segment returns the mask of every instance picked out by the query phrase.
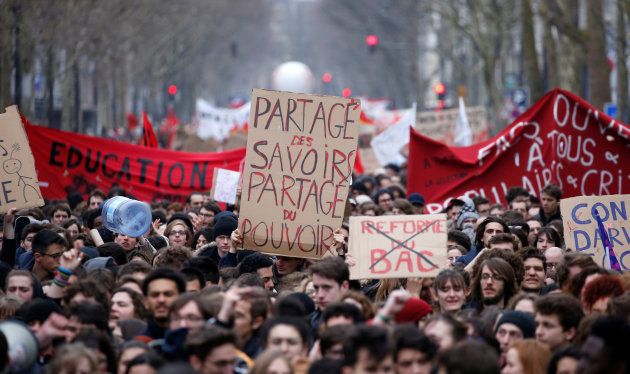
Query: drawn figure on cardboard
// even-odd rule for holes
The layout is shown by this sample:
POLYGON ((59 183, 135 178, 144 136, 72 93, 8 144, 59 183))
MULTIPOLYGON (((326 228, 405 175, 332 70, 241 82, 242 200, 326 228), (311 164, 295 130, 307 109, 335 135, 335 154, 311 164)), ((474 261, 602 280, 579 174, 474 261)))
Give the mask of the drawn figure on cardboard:
POLYGON ((33 178, 21 174, 20 171, 22 167, 22 162, 18 159, 13 157, 14 153, 20 151, 20 145, 16 142, 12 147, 9 160, 8 159, 3 162, 3 168, 6 174, 16 174, 18 177, 18 186, 23 185, 23 196, 25 203, 27 200, 27 190, 31 189, 31 190, 35 192, 36 196, 41 199, 42 198, 37 188, 32 184, 27 181, 27 179, 33 180, 33 178))

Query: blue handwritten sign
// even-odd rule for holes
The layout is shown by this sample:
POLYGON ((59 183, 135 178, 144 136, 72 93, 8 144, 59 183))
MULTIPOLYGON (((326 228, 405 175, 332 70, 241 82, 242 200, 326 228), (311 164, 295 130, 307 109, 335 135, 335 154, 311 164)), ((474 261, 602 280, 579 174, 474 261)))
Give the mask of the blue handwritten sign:
POLYGON ((630 270, 630 195, 608 195, 606 196, 582 196, 561 200, 561 210, 563 218, 566 247, 571 249, 591 255, 600 266, 604 266, 605 249, 603 240, 595 217, 599 216, 623 271, 630 270))

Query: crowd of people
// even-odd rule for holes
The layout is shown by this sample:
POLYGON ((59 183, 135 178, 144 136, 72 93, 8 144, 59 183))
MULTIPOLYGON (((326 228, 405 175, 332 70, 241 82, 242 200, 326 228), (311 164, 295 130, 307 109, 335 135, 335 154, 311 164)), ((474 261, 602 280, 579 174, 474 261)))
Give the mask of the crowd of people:
MULTIPOLYGON (((446 261, 435 278, 350 280, 349 269, 355 263, 347 253, 349 234, 347 219, 335 233, 329 252, 320 260, 268 255, 244 247, 238 227, 238 205, 222 209, 204 192, 191 193, 184 204, 165 201, 151 202, 154 223, 144 236, 132 237, 112 232, 103 225, 101 204, 110 197, 128 194, 117 185, 106 192, 95 190, 88 196, 72 193, 64 200, 48 201, 44 208, 10 209, 2 218, 0 320, 20 321, 36 336, 39 351, 34 365, 18 372, 31 373, 242 373, 265 374, 318 373, 630 373, 630 355, 623 353, 630 340, 630 273, 613 272, 597 265, 591 256, 565 247, 559 204, 563 191, 556 185, 547 185, 538 197, 519 187, 509 188, 506 206, 483 197, 451 199, 444 211, 448 218, 446 261)), ((425 200, 421 192, 408 193, 403 186, 404 176, 397 167, 391 166, 372 175, 357 176, 351 186, 347 215, 425 214, 425 200)), ((6 352, 13 343, 0 333, 0 367, 17 372, 6 352)))

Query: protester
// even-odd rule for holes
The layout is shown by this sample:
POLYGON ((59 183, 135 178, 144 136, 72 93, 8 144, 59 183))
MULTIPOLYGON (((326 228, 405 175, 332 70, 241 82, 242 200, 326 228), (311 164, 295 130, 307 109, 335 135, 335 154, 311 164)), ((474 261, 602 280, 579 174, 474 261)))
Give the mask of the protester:
MULTIPOLYGON (((81 232, 102 224, 99 208, 107 197, 122 193, 119 187, 105 193, 96 189, 80 197, 87 199, 68 213, 66 201, 56 201, 28 212, 35 219, 49 217, 57 223, 50 224, 25 221, 16 227, 17 209, 3 215, 3 241, 0 255, 4 295, 0 306, 2 319, 21 319, 40 341, 37 372, 155 372, 157 368, 200 373, 300 373, 305 372, 356 373, 370 371, 405 373, 453 372, 518 373, 574 372, 578 364, 586 372, 623 372, 629 365, 620 350, 626 340, 629 307, 627 279, 597 265, 589 255, 566 248, 556 224, 562 191, 552 185, 544 190, 539 216, 529 217, 533 199, 523 188, 509 189, 510 207, 503 218, 494 215, 501 209, 490 197, 454 198, 446 208, 451 224, 441 256, 446 259, 430 277, 382 277, 375 279, 350 279, 357 259, 347 253, 353 239, 346 219, 341 227, 331 229, 329 250, 323 259, 297 258, 293 252, 270 256, 246 247, 235 212, 223 210, 204 193, 191 193, 185 205, 153 201, 154 228, 136 238, 100 227, 99 231, 106 244, 97 245, 81 232), (69 239, 82 246, 71 249, 69 239), (177 366, 161 366, 169 361, 177 366)), ((387 168, 390 175, 364 176, 353 182, 354 201, 347 205, 349 216, 424 213, 435 208, 418 192, 407 193, 397 182, 404 179, 406 170, 387 168)), ((404 257, 397 263, 390 259, 391 270, 408 267, 404 257)))

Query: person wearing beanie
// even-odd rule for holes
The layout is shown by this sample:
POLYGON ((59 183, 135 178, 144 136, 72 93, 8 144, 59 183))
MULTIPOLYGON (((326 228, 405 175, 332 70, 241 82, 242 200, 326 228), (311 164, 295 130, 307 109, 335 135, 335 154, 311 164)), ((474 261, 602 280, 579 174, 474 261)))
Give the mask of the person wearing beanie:
MULTIPOLYGON (((233 231, 237 229, 238 225, 238 220, 229 216, 225 216, 217 220, 213 228, 213 237, 218 249, 218 253, 221 258, 225 257, 228 253, 232 246, 231 235, 233 231)), ((234 264, 229 266, 235 266, 234 264)))
POLYGON ((495 337, 499 343, 500 347, 500 357, 501 363, 504 363, 507 352, 511 344, 516 341, 535 337, 536 327, 534 317, 527 313, 519 311, 507 311, 501 315, 497 323, 495 333, 495 337))
POLYGON ((412 323, 417 326, 418 322, 428 315, 432 313, 432 307, 426 302, 416 297, 410 297, 405 303, 403 307, 399 312, 395 314, 394 319, 397 324, 412 323))

